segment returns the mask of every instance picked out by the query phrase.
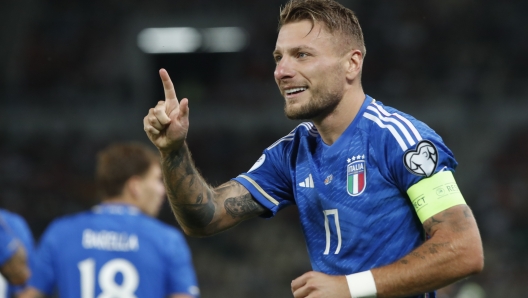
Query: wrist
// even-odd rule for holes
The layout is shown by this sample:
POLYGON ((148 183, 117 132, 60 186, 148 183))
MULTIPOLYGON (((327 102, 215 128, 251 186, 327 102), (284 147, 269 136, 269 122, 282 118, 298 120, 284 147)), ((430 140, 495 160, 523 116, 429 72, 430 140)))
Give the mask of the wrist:
POLYGON ((185 141, 184 141, 179 144, 166 148, 162 148, 158 147, 158 149, 160 153, 161 158, 181 155, 184 155, 187 150, 187 146, 185 141))
POLYGON ((367 271, 365 271, 348 275, 345 276, 347 281, 350 293, 352 298, 377 298, 377 291, 375 282, 372 274, 370 270, 367 271))

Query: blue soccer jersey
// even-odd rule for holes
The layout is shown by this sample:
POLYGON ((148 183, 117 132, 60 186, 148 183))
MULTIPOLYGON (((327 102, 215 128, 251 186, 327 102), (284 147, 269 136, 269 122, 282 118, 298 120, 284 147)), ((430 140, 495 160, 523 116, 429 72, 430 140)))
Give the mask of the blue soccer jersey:
MULTIPOLYGON (((406 192, 409 188, 425 177, 429 177, 440 171, 454 171, 457 164, 451 152, 444 144, 441 138, 428 126, 412 117, 387 106, 367 96, 354 120, 335 143, 329 146, 323 142, 313 123, 302 123, 289 134, 268 147, 260 158, 249 171, 234 178, 249 190, 253 197, 270 210, 270 216, 292 203, 298 206, 301 223, 313 270, 332 275, 347 275, 390 264, 406 255, 424 241, 423 227, 406 192)), ((434 292, 424 296, 434 297, 434 292)))
MULTIPOLYGON (((19 215, 3 209, 0 209, 0 220, 6 229, 8 229, 11 234, 19 240, 24 247, 27 255, 28 265, 31 267, 33 252, 34 243, 32 234, 25 220, 19 215)), ((23 288, 19 286, 13 286, 8 284, 7 280, 0 275, 0 298, 8 297, 12 297, 12 295, 23 288)), ((10 254, 12 255, 14 253, 14 249, 10 254)))
POLYGON ((190 251, 182 234, 174 228, 144 214, 134 207, 123 204, 100 204, 90 211, 57 219, 47 228, 37 248, 35 269, 29 283, 33 287, 48 295, 57 289, 60 297, 79 297, 83 298, 108 297, 130 298, 135 297, 164 298, 171 294, 186 294, 198 297, 197 281, 192 263, 190 251))

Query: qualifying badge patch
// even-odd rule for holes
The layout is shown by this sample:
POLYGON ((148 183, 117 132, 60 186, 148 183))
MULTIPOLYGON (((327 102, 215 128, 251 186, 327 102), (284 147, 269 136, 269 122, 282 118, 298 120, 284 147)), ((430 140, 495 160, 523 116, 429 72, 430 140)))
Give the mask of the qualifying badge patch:
POLYGON ((411 149, 406 151, 403 157, 403 161, 406 168, 412 173, 416 175, 422 176, 429 177, 433 174, 437 166, 438 160, 438 152, 434 144, 427 140, 423 140, 418 143, 415 149, 411 149))

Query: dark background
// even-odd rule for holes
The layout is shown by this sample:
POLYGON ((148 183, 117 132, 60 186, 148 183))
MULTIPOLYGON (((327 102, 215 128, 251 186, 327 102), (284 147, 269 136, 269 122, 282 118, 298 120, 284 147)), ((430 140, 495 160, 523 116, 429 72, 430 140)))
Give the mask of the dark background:
MULTIPOLYGON (((25 216, 37 240, 49 223, 58 216, 86 209, 96 203, 93 179, 95 153, 111 142, 132 140, 148 143, 141 120, 163 95, 157 69, 164 66, 171 74, 180 98, 190 97, 191 125, 188 142, 197 165, 210 184, 217 185, 249 169, 266 147, 295 127, 296 122, 287 120, 282 111, 283 101, 273 81, 274 62, 271 54, 275 44, 279 8, 285 1, 139 0, 8 0, 0 2, 0 206, 25 216), (142 53, 136 43, 137 34, 144 28, 171 26, 211 27, 220 26, 241 26, 249 33, 249 45, 239 53, 149 54, 142 53)), ((364 31, 367 49, 362 81, 366 93, 425 122, 439 133, 460 162, 455 176, 478 221, 484 243, 486 262, 484 273, 443 290, 440 297, 524 297, 528 272, 528 50, 527 1, 456 0, 404 1, 341 0, 342 4, 356 11, 364 31)), ((203 239, 189 238, 203 297, 291 297, 289 282, 310 268, 295 208, 288 208, 272 220, 255 219, 217 236, 203 239)), ((169 209, 166 205, 160 219, 176 226, 169 209)))

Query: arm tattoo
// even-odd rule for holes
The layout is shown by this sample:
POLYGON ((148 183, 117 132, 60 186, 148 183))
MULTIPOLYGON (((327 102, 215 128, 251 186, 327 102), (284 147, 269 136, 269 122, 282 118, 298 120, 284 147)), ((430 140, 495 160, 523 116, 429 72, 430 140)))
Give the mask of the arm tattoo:
POLYGON ((242 220, 258 215, 262 214, 266 209, 255 200, 254 200, 249 192, 242 185, 235 181, 230 181, 216 188, 216 191, 222 195, 229 196, 225 201, 224 204, 226 211, 232 218, 237 219, 242 219, 242 220))
POLYGON ((200 229, 205 227, 211 223, 215 212, 215 205, 213 199, 213 191, 200 175, 194 166, 188 149, 186 145, 178 150, 172 152, 167 156, 162 158, 162 166, 164 181, 167 191, 167 196, 174 214, 180 223, 184 226, 190 229, 200 229))
POLYGON ((436 215, 428 219, 423 223, 424 228, 427 234, 431 235, 431 230, 434 226, 439 224, 443 222, 443 220, 440 220, 435 217, 436 215))
POLYGON ((226 200, 224 205, 227 212, 234 218, 240 217, 243 218, 248 214, 252 214, 256 211, 262 209, 262 206, 257 203, 252 197, 250 193, 249 193, 236 197, 231 197, 226 200))
POLYGON ((449 228, 451 230, 455 232, 460 232, 464 231, 468 229, 470 225, 470 220, 473 216, 470 209, 467 205, 460 205, 462 206, 451 207, 457 209, 448 209, 437 214, 426 220, 423 224, 424 229, 427 234, 430 235, 439 227, 435 226, 442 224, 449 228))

